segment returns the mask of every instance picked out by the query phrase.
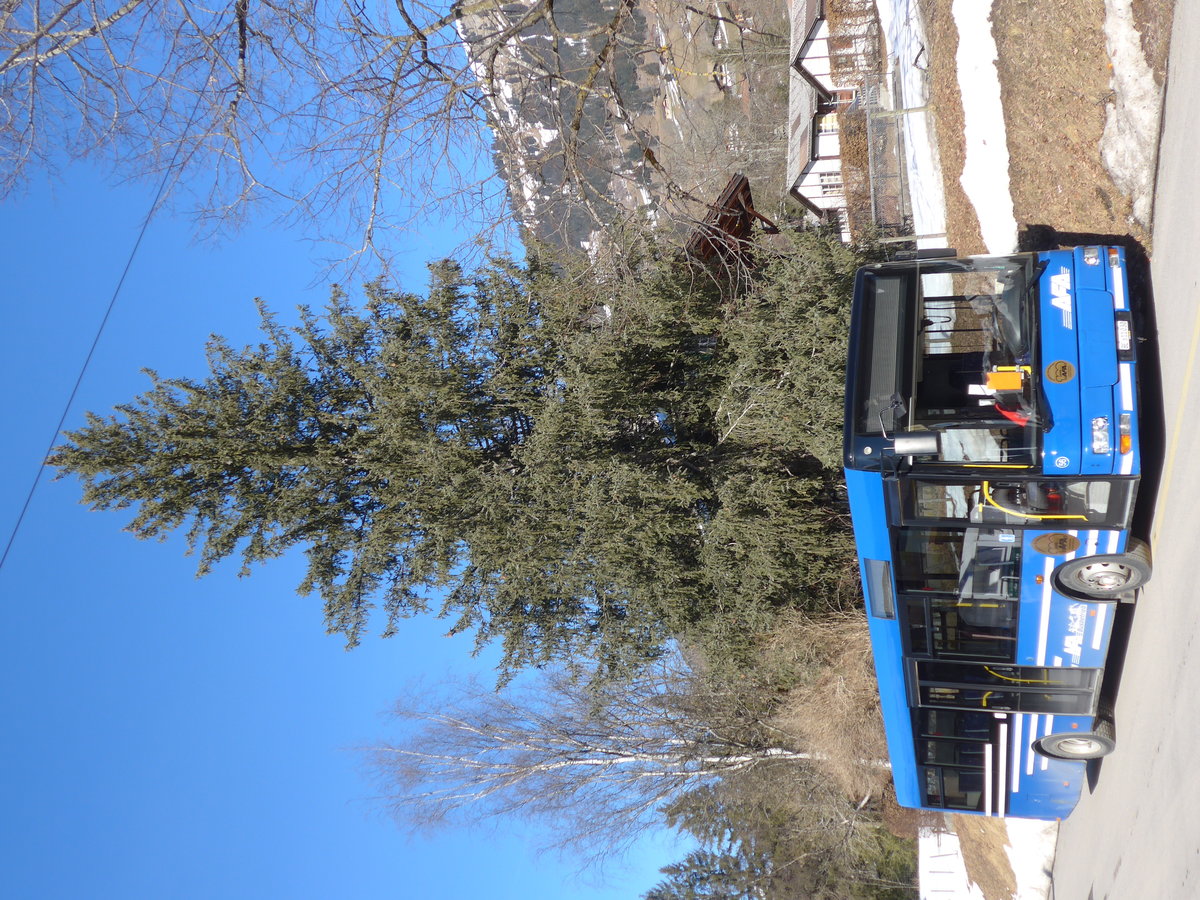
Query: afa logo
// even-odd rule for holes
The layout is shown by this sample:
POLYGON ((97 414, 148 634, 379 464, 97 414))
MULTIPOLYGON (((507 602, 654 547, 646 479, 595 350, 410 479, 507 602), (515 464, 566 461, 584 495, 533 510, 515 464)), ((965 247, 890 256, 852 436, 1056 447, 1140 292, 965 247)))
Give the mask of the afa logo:
POLYGON ((1039 536, 1032 541, 1033 548, 1038 552, 1049 556, 1062 555, 1075 552, 1082 545, 1078 537, 1064 533, 1052 533, 1039 536))
POLYGON ((1048 364, 1045 371, 1047 380, 1056 384, 1063 384, 1072 380, 1075 376, 1075 367, 1070 361, 1064 360, 1057 360, 1048 364))
POLYGON ((1082 656, 1083 644, 1083 638, 1087 617, 1087 607, 1081 603, 1073 603, 1068 609, 1067 633, 1064 639, 1063 648, 1064 654, 1070 658, 1073 664, 1078 665, 1082 656))
POLYGON ((1049 280, 1051 296, 1051 305, 1061 311, 1063 327, 1068 330, 1073 330, 1073 308, 1071 294, 1071 278, 1070 271, 1064 267, 1059 274, 1052 275, 1049 280))

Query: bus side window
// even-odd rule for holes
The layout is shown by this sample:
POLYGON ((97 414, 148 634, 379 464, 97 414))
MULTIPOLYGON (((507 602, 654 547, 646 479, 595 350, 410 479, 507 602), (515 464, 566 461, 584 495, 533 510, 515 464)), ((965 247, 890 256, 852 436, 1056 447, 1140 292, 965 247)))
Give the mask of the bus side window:
POLYGON ((943 783, 945 794, 945 806, 949 808, 975 810, 982 808, 984 775, 983 770, 943 768, 943 783))
POLYGON ((991 603, 975 603, 967 601, 938 600, 932 601, 934 651, 936 656, 957 656, 965 658, 1011 661, 1015 659, 1016 637, 1016 616, 1017 604, 1005 602, 991 603))
POLYGON ((983 798, 983 771, 979 769, 959 769, 951 767, 928 766, 924 767, 925 795, 925 805, 950 809, 977 810, 982 808, 983 798))
POLYGON ((954 597, 934 596, 917 597, 908 596, 904 604, 904 617, 908 639, 908 652, 913 656, 990 660, 1009 663, 1015 660, 1017 629, 1018 604, 1009 602, 979 602, 960 600, 954 597))
POLYGON ((987 713, 937 708, 920 708, 918 712, 917 732, 920 736, 938 738, 948 738, 986 742, 991 739, 991 731, 995 718, 987 713))
POLYGON ((996 527, 1001 525, 1035 527, 1049 523, 1069 527, 1072 522, 1082 525, 1116 528, 1126 528, 1133 499, 1129 480, 1103 479, 1070 481, 1044 478, 959 480, 909 476, 898 478, 888 496, 890 520, 896 525, 974 523, 996 527))
POLYGON ((918 705, 993 712, 1043 712, 1060 714, 1089 715, 1093 714, 1098 670, 1083 668, 1056 668, 942 660, 913 660, 912 665, 916 681, 918 705))
POLYGON ((894 554, 896 582, 901 591, 933 591, 952 593, 957 590, 962 550, 963 534, 962 530, 938 529, 900 529, 896 535, 896 550, 894 554))
POLYGON ((944 806, 941 782, 941 773, 939 769, 931 767, 924 768, 925 784, 925 801, 926 805, 938 807, 944 806))

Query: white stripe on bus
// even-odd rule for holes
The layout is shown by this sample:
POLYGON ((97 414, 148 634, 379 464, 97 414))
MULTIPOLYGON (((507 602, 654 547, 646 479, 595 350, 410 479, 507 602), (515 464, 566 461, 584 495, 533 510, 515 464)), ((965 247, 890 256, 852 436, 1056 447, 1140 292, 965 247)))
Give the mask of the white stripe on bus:
POLYGON ((993 808, 992 771, 992 760, 993 744, 985 744, 984 767, 984 788, 983 809, 984 815, 992 816, 993 808))
POLYGON ((1023 723, 1025 716, 1021 715, 1012 716, 1013 724, 1013 740, 1012 744, 1013 762, 1012 770, 1011 791, 1015 794, 1019 792, 1020 780, 1020 762, 1022 750, 1023 723))
POLYGON ((1038 635, 1037 656, 1036 660, 1038 665, 1044 665, 1046 657, 1052 592, 1051 575, 1054 563, 1053 559, 1047 556, 1044 560, 1044 577, 1042 585, 1042 592, 1038 635))
POLYGON ((1095 611, 1094 628, 1091 646, 1093 650, 1100 650, 1102 646, 1109 606, 1111 604, 1105 603, 1093 604, 1095 611))
POLYGON ((1001 723, 999 730, 999 742, 1000 746, 999 761, 1000 768, 998 782, 1001 789, 998 793, 998 815, 1003 818, 1007 813, 1005 785, 1007 778, 1008 727, 1006 723, 1001 723))
MULTIPOLYGON (((1053 724, 1054 716, 1047 714, 1045 720, 1044 729, 1042 733, 1043 738, 1050 735, 1053 729, 1053 724)), ((1041 771, 1046 771, 1049 764, 1049 759, 1039 755, 1040 765, 1041 771)))
POLYGON ((1038 732, 1038 722, 1039 716, 1035 714, 1030 716, 1030 741, 1028 746, 1023 749, 1026 753, 1025 768, 1025 774, 1032 775, 1034 771, 1035 760, 1037 756, 1032 747, 1033 742, 1036 740, 1038 732))

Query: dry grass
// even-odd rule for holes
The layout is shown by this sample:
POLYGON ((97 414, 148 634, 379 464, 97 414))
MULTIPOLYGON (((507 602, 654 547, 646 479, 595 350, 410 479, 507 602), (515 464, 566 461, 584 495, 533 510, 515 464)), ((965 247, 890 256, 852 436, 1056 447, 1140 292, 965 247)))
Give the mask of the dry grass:
POLYGON ((1115 187, 1101 160, 1100 147, 1105 121, 1105 105, 1112 99, 1109 62, 1104 49, 1104 0, 1044 0, 1035 6, 1018 0, 999 0, 993 11, 993 25, 1010 151, 1010 179, 1017 225, 1046 224, 1059 231, 1130 235, 1143 242, 1148 236, 1144 226, 1133 221, 1130 201, 1115 187))
POLYGON ((1175 0, 1132 0, 1133 15, 1140 33, 1143 52, 1155 75, 1156 82, 1161 86, 1166 84, 1169 49, 1175 0))
POLYGON ((786 658, 797 670, 811 674, 787 694, 771 724, 796 738, 799 744, 822 758, 818 764, 848 797, 882 796, 890 783, 889 770, 874 763, 887 757, 868 630, 862 615, 846 615, 814 622, 795 616, 774 632, 765 651, 786 658))
MULTIPOLYGON (((1010 158, 1009 175, 1017 227, 1048 226, 1059 232, 1125 236, 1146 246, 1149 240, 1148 225, 1133 220, 1129 200, 1116 187, 1101 162, 1099 147, 1105 121, 1105 104, 1111 99, 1110 70, 1103 33, 1104 0, 996 0, 991 14, 1010 158)), ((985 252, 976 214, 959 183, 965 155, 962 106, 957 84, 955 55, 959 44, 948 0, 920 0, 929 46, 932 102, 946 192, 948 244, 963 252, 985 252)), ((1134 9, 1145 54, 1161 85, 1165 78, 1173 3, 1169 0, 1135 0, 1134 9)))
POLYGON ((1008 839, 1004 821, 981 816, 955 815, 949 817, 959 840, 969 880, 977 885, 988 900, 1008 900, 1016 895, 1016 880, 1005 849, 1008 839))
POLYGON ((951 0, 920 0, 920 10, 925 21, 930 81, 930 103, 933 108, 934 129, 937 137, 937 148, 943 172, 947 227, 947 246, 955 248, 961 253, 981 253, 986 251, 975 210, 960 184, 965 161, 964 116, 957 78, 956 55, 958 47, 958 35, 951 13, 951 0))

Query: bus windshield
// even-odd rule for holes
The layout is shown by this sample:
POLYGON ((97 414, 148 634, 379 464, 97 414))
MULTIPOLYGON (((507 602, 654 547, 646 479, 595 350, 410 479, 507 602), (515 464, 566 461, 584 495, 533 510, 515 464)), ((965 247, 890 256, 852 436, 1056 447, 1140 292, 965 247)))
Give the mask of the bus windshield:
POLYGON ((899 269, 880 268, 865 274, 861 290, 867 352, 859 354, 854 417, 859 435, 887 435, 894 431, 939 431, 942 460, 946 463, 1031 461, 1036 451, 1037 429, 1047 423, 1033 375, 1038 371, 1032 336, 1037 284, 1035 261, 1029 257, 979 257, 960 260, 939 260, 899 269))

